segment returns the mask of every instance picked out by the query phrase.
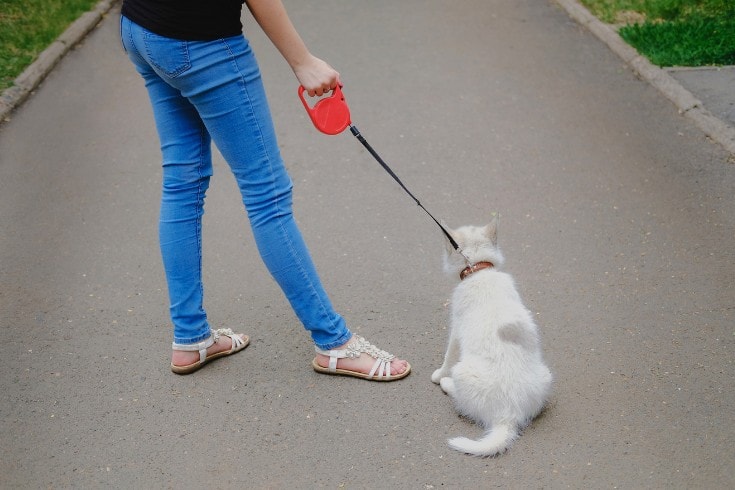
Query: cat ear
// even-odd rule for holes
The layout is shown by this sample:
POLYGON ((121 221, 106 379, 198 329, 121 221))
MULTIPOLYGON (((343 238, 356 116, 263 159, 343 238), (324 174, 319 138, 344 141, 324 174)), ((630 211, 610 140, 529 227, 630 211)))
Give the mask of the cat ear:
POLYGON ((497 213, 492 213, 493 218, 489 224, 485 226, 484 231, 485 236, 490 240, 493 245, 497 245, 497 232, 499 217, 497 213))

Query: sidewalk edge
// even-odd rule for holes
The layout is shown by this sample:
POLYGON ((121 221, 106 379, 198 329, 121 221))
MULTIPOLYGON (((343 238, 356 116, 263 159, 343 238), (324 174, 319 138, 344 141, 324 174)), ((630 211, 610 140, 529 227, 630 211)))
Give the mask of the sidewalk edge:
POLYGON ((90 32, 94 29, 107 13, 119 0, 100 0, 93 9, 83 14, 68 27, 55 41, 42 52, 34 62, 30 65, 14 80, 14 84, 0 93, 0 123, 7 121, 13 110, 22 104, 41 83, 61 59, 90 32))
POLYGON ((719 144, 735 156, 735 128, 714 115, 704 107, 703 103, 664 70, 651 63, 623 40, 615 30, 595 17, 582 5, 576 0, 554 0, 577 23, 586 28, 603 42, 627 64, 641 78, 657 89, 676 106, 681 114, 691 119, 704 133, 708 137, 719 144))

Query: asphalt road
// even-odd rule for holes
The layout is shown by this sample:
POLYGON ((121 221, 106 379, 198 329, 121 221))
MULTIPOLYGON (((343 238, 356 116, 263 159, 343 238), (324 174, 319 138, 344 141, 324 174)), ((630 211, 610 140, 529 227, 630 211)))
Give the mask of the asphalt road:
POLYGON ((218 156, 205 219, 205 272, 208 310, 213 324, 245 330, 253 339, 248 351, 182 378, 168 369, 171 335, 156 236, 160 177, 157 141, 144 87, 118 45, 116 9, 56 69, 0 131, 0 325, 6 340, 0 344, 0 488, 39 488, 727 488, 735 486, 734 365, 735 325, 735 169, 727 154, 597 40, 548 0, 414 1, 287 1, 291 16, 314 53, 340 69, 354 123, 428 209, 450 226, 488 222, 493 211, 501 215, 500 243, 527 305, 536 314, 555 384, 549 407, 505 455, 489 459, 470 458, 447 449, 448 436, 477 436, 483 431, 455 414, 450 401, 428 378, 441 361, 446 338, 447 301, 455 280, 441 273, 442 234, 348 133, 330 137, 315 132, 301 107, 289 68, 247 15, 245 29, 259 55, 280 139, 295 184, 296 214, 331 298, 355 330, 382 347, 410 360, 415 372, 405 380, 387 385, 319 375, 310 370, 313 348, 257 255, 232 177, 218 156))

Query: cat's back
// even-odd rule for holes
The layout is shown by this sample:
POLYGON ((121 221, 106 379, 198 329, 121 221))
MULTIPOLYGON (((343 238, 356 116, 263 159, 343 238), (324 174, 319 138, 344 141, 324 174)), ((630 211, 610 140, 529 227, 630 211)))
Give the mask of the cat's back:
POLYGON ((477 272, 461 282, 456 286, 452 298, 452 308, 454 320, 461 323, 468 324, 463 328, 500 328, 503 324, 513 323, 528 324, 528 328, 534 328, 531 314, 524 305, 518 292, 514 280, 510 274, 495 270, 477 272))

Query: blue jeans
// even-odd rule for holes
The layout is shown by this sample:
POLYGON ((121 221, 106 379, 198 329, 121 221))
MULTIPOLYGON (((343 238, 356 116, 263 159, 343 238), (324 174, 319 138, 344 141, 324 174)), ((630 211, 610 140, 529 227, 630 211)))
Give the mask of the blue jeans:
POLYGON ((258 65, 247 40, 242 35, 211 41, 184 41, 158 36, 122 16, 121 35, 123 47, 144 80, 151 102, 162 151, 163 179, 159 228, 160 245, 168 288, 175 343, 196 343, 210 336, 210 329, 203 303, 202 264, 202 220, 205 196, 212 175, 211 142, 215 143, 229 165, 236 179, 250 222, 259 252, 266 266, 285 294, 296 314, 319 348, 330 349, 345 343, 351 336, 342 317, 335 312, 323 288, 303 239, 292 215, 292 183, 281 158, 258 65))

